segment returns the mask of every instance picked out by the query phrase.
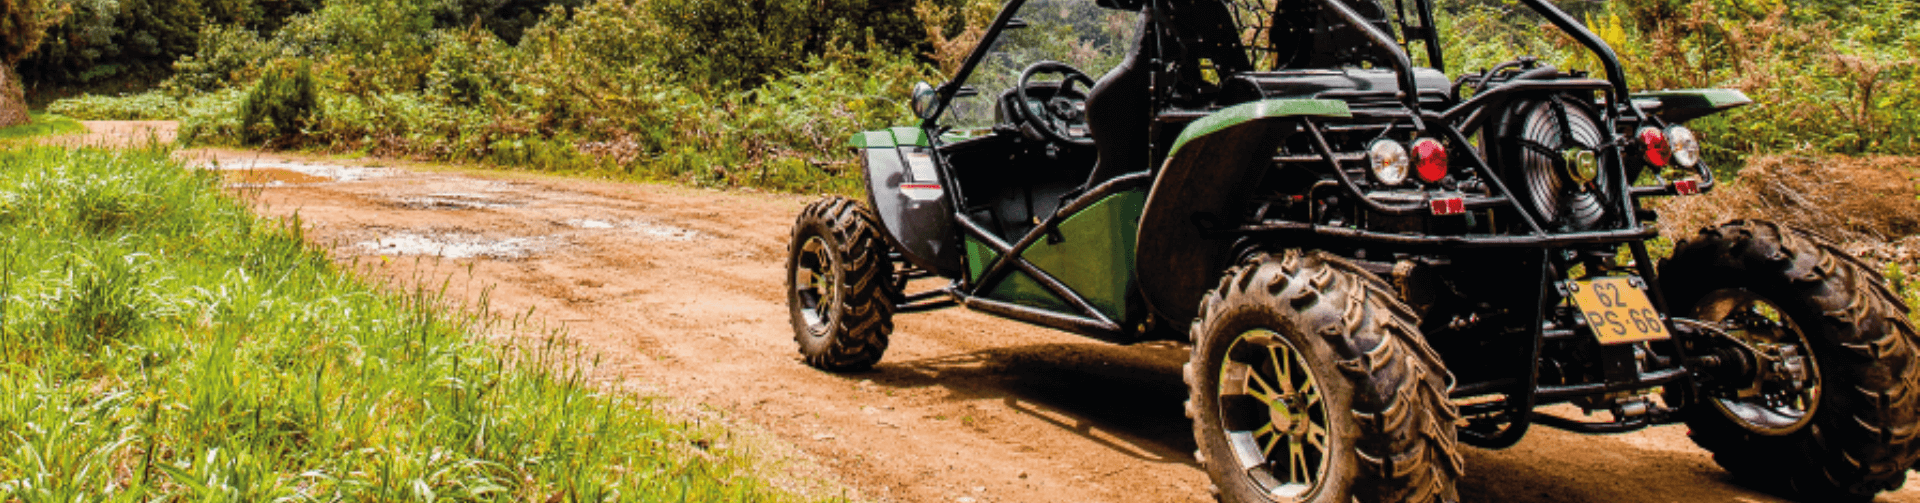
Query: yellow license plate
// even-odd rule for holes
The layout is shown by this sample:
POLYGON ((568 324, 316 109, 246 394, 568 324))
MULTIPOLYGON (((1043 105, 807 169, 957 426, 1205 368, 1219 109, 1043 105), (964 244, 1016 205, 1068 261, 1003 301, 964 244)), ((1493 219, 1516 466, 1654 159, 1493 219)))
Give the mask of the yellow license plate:
POLYGON ((1581 280, 1568 283, 1575 307, 1579 310, 1602 344, 1607 345, 1666 339, 1670 337, 1659 315, 1643 292, 1632 285, 1627 277, 1602 277, 1589 280, 1581 280))

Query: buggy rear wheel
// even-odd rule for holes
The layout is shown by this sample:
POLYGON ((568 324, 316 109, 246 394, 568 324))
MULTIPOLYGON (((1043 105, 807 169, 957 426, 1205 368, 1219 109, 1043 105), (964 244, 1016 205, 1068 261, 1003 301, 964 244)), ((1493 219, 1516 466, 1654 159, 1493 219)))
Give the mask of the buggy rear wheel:
POLYGON ((1421 340, 1413 313, 1391 295, 1380 280, 1332 255, 1291 251, 1282 256, 1261 254, 1230 270, 1201 305, 1202 318, 1193 325, 1194 353, 1182 372, 1189 386, 1188 415, 1193 418, 1199 458, 1225 502, 1427 502, 1452 500, 1461 465, 1454 434, 1456 410, 1446 398, 1450 379, 1437 355, 1421 340))
POLYGON ((867 369, 879 361, 888 344, 894 307, 890 284, 894 276, 887 246, 874 225, 876 220, 861 203, 842 197, 832 197, 810 204, 801 213, 795 225, 787 263, 787 287, 791 321, 800 352, 808 365, 828 371, 855 371, 867 369))
POLYGON ((1682 404, 1681 412, 1696 443, 1713 453, 1716 462, 1737 476, 1765 484, 1775 484, 1806 501, 1866 501, 1878 492, 1900 488, 1920 452, 1920 358, 1916 354, 1916 337, 1901 300, 1882 284, 1879 274, 1816 235, 1765 221, 1738 221, 1707 229, 1678 245, 1672 258, 1661 264, 1660 274, 1667 299, 1677 314, 1716 324, 1752 357, 1754 371, 1714 378, 1699 389, 1700 399, 1682 404))

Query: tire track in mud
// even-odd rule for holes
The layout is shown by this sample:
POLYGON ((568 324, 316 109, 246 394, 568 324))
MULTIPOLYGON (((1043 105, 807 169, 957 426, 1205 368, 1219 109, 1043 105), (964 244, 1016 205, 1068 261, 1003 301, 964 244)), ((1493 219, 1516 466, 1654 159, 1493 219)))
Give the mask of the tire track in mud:
MULTIPOLYGON (((842 376, 815 371, 798 361, 782 293, 786 239, 805 197, 553 178, 511 173, 466 173, 433 166, 397 167, 387 161, 343 161, 238 151, 202 150, 182 154, 253 174, 228 176, 264 215, 299 216, 309 238, 340 260, 371 268, 399 284, 439 288, 472 302, 486 296, 493 313, 565 327, 575 343, 599 356, 598 379, 690 403, 691 415, 718 419, 771 443, 737 442, 736 447, 775 452, 772 469, 830 481, 813 492, 876 501, 933 502, 1211 502, 1206 477, 1190 458, 1195 446, 1180 404, 1187 397, 1178 372, 1187 350, 1171 343, 1122 347, 958 310, 899 316, 892 346, 875 370, 842 376)), ((1548 502, 1687 501, 1780 501, 1737 484, 1688 441, 1678 426, 1620 435, 1581 436, 1538 428, 1521 444, 1505 451, 1464 450, 1467 474, 1459 486, 1464 501, 1548 502)), ((1878 501, 1920 503, 1920 483, 1878 501)))

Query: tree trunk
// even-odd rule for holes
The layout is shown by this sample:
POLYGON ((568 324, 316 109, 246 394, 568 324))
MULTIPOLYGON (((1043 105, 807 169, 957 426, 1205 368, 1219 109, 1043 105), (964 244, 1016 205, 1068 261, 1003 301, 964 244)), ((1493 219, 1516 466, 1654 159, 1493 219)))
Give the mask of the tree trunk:
POLYGON ((24 95, 24 88, 18 77, 9 65, 0 64, 0 127, 8 127, 31 123, 24 95))

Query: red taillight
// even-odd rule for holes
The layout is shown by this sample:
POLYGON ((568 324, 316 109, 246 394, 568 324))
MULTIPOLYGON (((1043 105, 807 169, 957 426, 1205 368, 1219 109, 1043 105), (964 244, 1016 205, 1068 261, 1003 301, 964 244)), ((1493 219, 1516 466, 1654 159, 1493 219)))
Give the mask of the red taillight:
POLYGON ((1419 138, 1412 143, 1411 153, 1416 175, 1422 180, 1429 183, 1437 182, 1448 174, 1448 157, 1445 147, 1437 140, 1430 138, 1419 138))
POLYGON ((1665 168, 1670 162, 1670 147, 1667 137, 1661 130, 1651 127, 1646 127, 1639 130, 1637 136, 1645 155, 1646 162, 1651 166, 1658 168, 1665 168))

